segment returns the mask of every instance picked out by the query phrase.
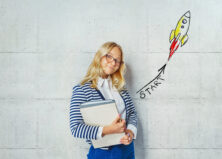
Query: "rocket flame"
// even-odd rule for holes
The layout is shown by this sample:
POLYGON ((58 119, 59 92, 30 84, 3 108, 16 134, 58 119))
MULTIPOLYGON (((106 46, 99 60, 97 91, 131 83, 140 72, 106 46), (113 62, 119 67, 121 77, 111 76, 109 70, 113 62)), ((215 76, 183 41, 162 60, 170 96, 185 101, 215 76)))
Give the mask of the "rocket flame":
POLYGON ((175 52, 178 48, 180 43, 181 42, 177 39, 174 39, 170 47, 170 53, 168 58, 168 62, 169 61, 171 57, 175 52))

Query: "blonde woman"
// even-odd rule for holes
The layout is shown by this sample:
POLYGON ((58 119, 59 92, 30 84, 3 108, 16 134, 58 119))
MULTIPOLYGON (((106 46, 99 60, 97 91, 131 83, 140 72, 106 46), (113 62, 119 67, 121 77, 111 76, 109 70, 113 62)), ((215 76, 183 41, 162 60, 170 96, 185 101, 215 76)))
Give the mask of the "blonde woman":
POLYGON ((133 141, 136 137, 137 131, 137 115, 131 98, 128 92, 125 88, 125 81, 124 77, 125 65, 123 61, 123 52, 120 46, 114 42, 105 42, 100 48, 95 55, 93 60, 89 67, 86 75, 80 84, 73 87, 73 94, 71 99, 70 110, 70 124, 71 132, 74 137, 86 139, 86 140, 91 146, 87 155, 88 159, 135 159, 134 150, 134 145, 133 141), (88 125, 84 123, 82 116, 80 112, 80 105, 85 102, 95 100, 104 100, 107 99, 115 99, 117 107, 119 113, 121 112, 117 118, 109 125, 104 126, 104 127, 88 125), (120 143, 121 144, 103 148, 94 148, 91 143, 91 139, 98 139, 108 134, 117 133, 121 133, 125 132, 125 136, 121 138, 120 143))

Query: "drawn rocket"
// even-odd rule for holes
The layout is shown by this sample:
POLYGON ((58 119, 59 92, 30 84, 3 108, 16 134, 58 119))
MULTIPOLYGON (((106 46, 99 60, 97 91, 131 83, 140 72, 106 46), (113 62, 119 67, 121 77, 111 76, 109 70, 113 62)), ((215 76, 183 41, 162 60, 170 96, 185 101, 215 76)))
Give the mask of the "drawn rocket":
POLYGON ((169 61, 171 57, 178 48, 180 45, 181 43, 181 47, 186 44, 187 40, 188 42, 188 37, 187 33, 189 29, 191 15, 190 11, 187 11, 180 19, 178 22, 176 27, 175 30, 172 30, 170 36, 169 41, 173 43, 171 44, 170 49, 170 53, 168 58, 168 62, 169 61))

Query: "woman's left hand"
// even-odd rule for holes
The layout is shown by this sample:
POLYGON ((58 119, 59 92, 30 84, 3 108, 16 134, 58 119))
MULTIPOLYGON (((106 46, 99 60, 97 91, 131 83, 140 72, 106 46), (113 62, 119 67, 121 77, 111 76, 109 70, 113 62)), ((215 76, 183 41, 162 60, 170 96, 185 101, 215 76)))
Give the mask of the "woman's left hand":
POLYGON ((134 136, 133 132, 129 129, 126 129, 125 134, 126 135, 122 137, 120 141, 122 143, 120 144, 129 145, 131 143, 134 137, 134 136))

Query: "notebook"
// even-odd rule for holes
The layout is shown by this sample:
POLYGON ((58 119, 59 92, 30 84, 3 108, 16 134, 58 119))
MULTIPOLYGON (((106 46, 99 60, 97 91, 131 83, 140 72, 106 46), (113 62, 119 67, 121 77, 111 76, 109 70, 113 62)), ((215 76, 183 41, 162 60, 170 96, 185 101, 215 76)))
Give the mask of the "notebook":
MULTIPOLYGON (((80 111, 83 117, 85 124, 90 125, 97 126, 101 126, 110 125, 118 115, 118 112, 115 101, 116 100, 103 100, 86 102, 80 105, 80 111)), ((108 146, 121 144, 120 141, 120 139, 125 135, 124 131, 123 133, 111 134, 105 135, 105 136, 101 138, 96 140, 92 140, 92 143, 95 149, 96 148, 106 147, 108 146)))

